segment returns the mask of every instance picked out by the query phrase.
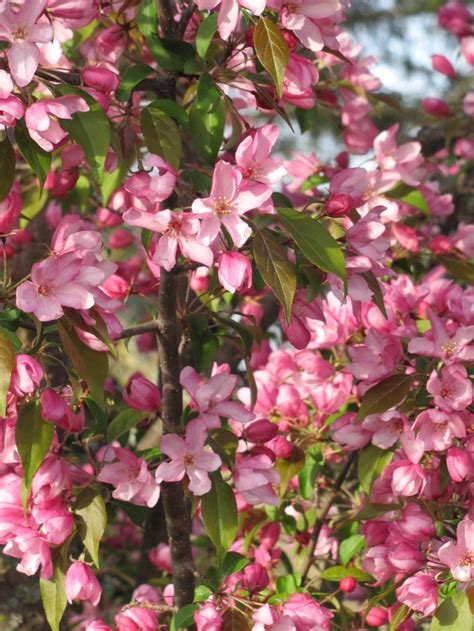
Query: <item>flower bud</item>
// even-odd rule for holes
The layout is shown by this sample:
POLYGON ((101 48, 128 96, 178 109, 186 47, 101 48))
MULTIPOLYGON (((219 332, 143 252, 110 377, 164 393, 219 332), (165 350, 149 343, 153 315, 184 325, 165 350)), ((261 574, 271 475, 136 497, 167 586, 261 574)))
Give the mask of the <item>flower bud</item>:
POLYGON ((228 291, 232 293, 236 291, 249 290, 252 286, 252 270, 250 262, 248 258, 242 254, 233 251, 222 253, 218 258, 218 275, 219 283, 228 291))
POLYGON ((251 593, 257 593, 266 588, 269 584, 269 580, 268 573, 262 565, 258 563, 254 563, 245 567, 243 571, 243 576, 242 585, 251 593))
POLYGON ((354 591, 358 584, 355 578, 349 576, 342 578, 339 584, 339 588, 341 592, 346 593, 350 593, 354 591))
POLYGON ((141 375, 137 374, 131 377, 127 386, 123 393, 123 400, 132 408, 142 411, 150 412, 158 410, 160 408, 161 396, 157 387, 150 381, 141 375))
POLYGON ((16 225, 20 215, 22 206, 22 201, 20 196, 16 192, 11 192, 4 200, 0 202, 0 234, 8 234, 16 225))
POLYGON ((125 229, 120 229, 111 233, 108 240, 108 244, 110 248, 115 249, 124 249, 128 247, 132 244, 133 240, 132 233, 125 229))
POLYGON ((388 619, 388 614, 387 610, 381 607, 373 607, 366 616, 365 621, 368 626, 375 627, 379 627, 387 623, 388 619))
POLYGON ((436 54, 431 56, 432 64, 433 69, 438 72, 452 78, 456 76, 456 72, 450 61, 443 55, 436 54))
POLYGON ((260 419, 247 425, 246 425, 242 433, 242 437, 246 440, 255 443, 264 443, 269 441, 275 437, 278 433, 278 426, 266 419, 260 419))
POLYGON ((329 197, 326 204, 326 212, 329 216, 336 217, 341 217, 347 214, 354 206, 354 201, 352 197, 347 194, 342 193, 340 194, 334 194, 329 197))
POLYGON ((89 601, 92 605, 96 607, 100 601, 102 589, 97 579, 91 569, 84 563, 80 561, 73 563, 69 568, 66 574, 65 581, 65 590, 68 602, 71 604, 76 600, 89 601))
POLYGON ((453 249, 453 245, 448 237, 443 235, 439 235, 430 240, 427 245, 429 249, 436 255, 445 254, 449 253, 453 249))
POLYGON ((430 115, 437 117, 450 117, 451 113, 450 109, 447 103, 442 99, 428 97, 422 100, 422 106, 425 112, 430 115))
POLYGON ((120 82, 118 75, 114 72, 105 68, 99 67, 90 67, 85 69, 82 74, 84 83, 88 86, 105 93, 111 92, 116 90, 120 82))
POLYGON ((470 458, 468 452, 457 447, 452 447, 448 449, 447 456, 447 466, 450 477, 453 481, 458 483, 464 481, 470 470, 470 458))

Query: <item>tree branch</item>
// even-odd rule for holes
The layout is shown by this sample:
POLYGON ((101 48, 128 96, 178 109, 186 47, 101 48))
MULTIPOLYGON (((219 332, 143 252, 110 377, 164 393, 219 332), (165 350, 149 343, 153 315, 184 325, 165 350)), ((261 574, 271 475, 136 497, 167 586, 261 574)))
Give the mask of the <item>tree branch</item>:
POLYGON ((314 554, 319 536, 328 514, 340 490, 345 479, 357 457, 357 452, 353 451, 346 460, 343 467, 338 476, 331 492, 327 498, 317 519, 313 529, 305 563, 302 572, 302 581, 305 582, 314 561, 314 554))

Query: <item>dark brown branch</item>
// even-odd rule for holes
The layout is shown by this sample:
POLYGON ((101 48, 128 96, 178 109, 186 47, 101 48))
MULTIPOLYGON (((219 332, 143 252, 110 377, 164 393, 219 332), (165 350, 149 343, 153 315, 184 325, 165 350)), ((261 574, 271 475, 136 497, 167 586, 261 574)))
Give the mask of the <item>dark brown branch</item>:
MULTIPOLYGON (((162 388, 162 416, 165 433, 180 434, 183 409, 182 390, 180 383, 180 359, 179 355, 180 329, 177 317, 178 276, 161 268, 158 301, 158 330, 157 334, 162 388)), ((190 517, 182 484, 178 482, 162 484, 162 495, 172 560, 174 592, 174 603, 179 608, 194 601, 194 567, 190 539, 190 517)))
POLYGON ((333 488, 322 507, 320 515, 317 519, 313 529, 305 563, 302 572, 302 581, 305 582, 314 561, 314 554, 319 536, 328 514, 339 492, 346 477, 357 458, 357 452, 352 452, 346 460, 336 480, 333 488))
POLYGON ((171 0, 158 0, 157 5, 158 20, 165 36, 169 38, 178 38, 180 34, 179 24, 175 19, 175 3, 171 0))

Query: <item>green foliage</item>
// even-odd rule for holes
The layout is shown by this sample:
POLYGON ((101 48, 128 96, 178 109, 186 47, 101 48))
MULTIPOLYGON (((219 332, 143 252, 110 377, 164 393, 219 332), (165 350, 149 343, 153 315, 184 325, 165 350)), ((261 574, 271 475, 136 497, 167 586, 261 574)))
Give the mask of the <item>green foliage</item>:
POLYGON ((45 181, 51 167, 52 159, 52 154, 41 148, 31 137, 28 131, 24 119, 18 121, 15 127, 15 141, 21 153, 30 166, 33 172, 37 176, 40 185, 39 190, 39 197, 42 194, 45 181))
POLYGON ((358 461, 358 479, 365 493, 369 495, 373 481, 381 474, 385 467, 389 464, 393 457, 393 452, 381 449, 374 445, 370 444, 361 451, 358 461))
POLYGON ((126 408, 118 413, 112 420, 107 428, 107 441, 110 443, 116 440, 129 431, 147 417, 147 414, 141 411, 129 408, 126 408))
POLYGON ((144 107, 141 113, 141 127, 145 142, 150 152, 160 156, 176 169, 179 168, 182 146, 180 134, 178 128, 172 118, 154 105, 144 107))
POLYGON ((99 546, 107 524, 107 516, 105 504, 99 489, 90 487, 83 490, 78 497, 74 509, 75 513, 80 519, 78 526, 78 530, 85 547, 89 553, 96 567, 99 567, 99 546))
POLYGON ((211 491, 203 496, 202 501, 202 517, 207 534, 215 546, 217 551, 218 563, 222 561, 228 549, 233 542, 238 528, 238 518, 236 502, 233 491, 222 479, 219 474, 211 474, 212 486, 211 491))
POLYGON ((254 45, 257 56, 262 66, 266 69, 273 79, 276 87, 278 96, 281 97, 284 77, 289 58, 289 48, 281 30, 275 23, 265 17, 261 17, 257 23, 254 32, 254 45))
POLYGON ((4 200, 10 192, 13 185, 15 174, 15 167, 16 163, 14 151, 10 139, 6 138, 0 142, 0 171, 1 175, 0 184, 0 202, 4 200))
POLYGON ((384 412, 398 405, 405 399, 411 388, 414 376, 400 373, 389 376, 368 389, 363 396, 359 410, 356 419, 359 421, 371 414, 384 412))
POLYGON ((15 352, 7 332, 0 330, 0 417, 6 417, 7 395, 11 379, 11 374, 15 367, 15 352))

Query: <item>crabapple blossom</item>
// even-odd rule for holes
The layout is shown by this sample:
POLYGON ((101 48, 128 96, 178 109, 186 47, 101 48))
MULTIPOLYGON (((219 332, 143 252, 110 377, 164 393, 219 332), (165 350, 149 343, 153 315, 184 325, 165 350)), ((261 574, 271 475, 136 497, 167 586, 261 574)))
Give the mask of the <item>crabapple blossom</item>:
POLYGON ((73 95, 67 95, 54 99, 44 99, 30 105, 27 109, 25 115, 25 122, 31 137, 35 140, 42 149, 49 152, 59 145, 68 135, 61 127, 57 119, 63 119, 70 120, 76 112, 85 112, 89 111, 89 107, 85 100, 81 97, 73 95))
POLYGON ((449 567, 454 578, 464 583, 471 581, 474 577, 474 522, 467 518, 460 522, 457 528, 457 544, 451 541, 444 543, 439 549, 437 554, 440 561, 449 567))
POLYGON ((71 564, 67 571, 64 584, 67 598, 70 604, 75 600, 85 600, 90 601, 96 607, 100 601, 102 590, 100 584, 91 569, 84 562, 78 561, 71 564))
POLYGON ((272 462, 267 455, 263 454, 247 458, 238 463, 233 473, 233 477, 236 489, 246 502, 253 505, 263 503, 271 505, 278 505, 278 499, 273 489, 273 485, 279 484, 280 478, 277 472, 273 467, 272 462))

